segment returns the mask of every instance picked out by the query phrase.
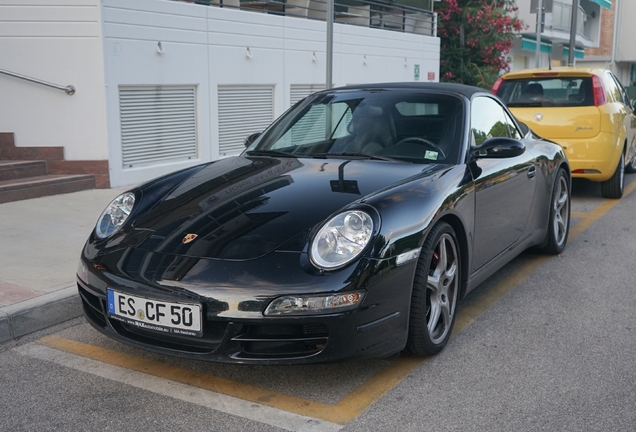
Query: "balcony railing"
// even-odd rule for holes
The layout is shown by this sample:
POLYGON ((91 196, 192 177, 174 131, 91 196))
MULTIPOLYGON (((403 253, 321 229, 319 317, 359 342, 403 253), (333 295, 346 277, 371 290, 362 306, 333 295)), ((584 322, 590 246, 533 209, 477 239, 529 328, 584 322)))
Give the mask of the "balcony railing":
MULTIPOLYGON (((570 32, 571 22, 572 5, 555 1, 553 4, 552 19, 552 28, 559 31, 570 32)), ((577 35, 588 37, 590 36, 585 31, 586 27, 587 15, 583 8, 580 5, 578 9, 577 26, 577 35)))
MULTIPOLYGON (((334 0, 334 22, 367 27, 384 29, 394 31, 436 36, 436 18, 434 13, 429 10, 377 0, 334 0)), ((299 18, 325 21, 327 13, 327 0, 195 0, 186 2, 212 6, 238 9, 247 11, 289 16, 299 18)))

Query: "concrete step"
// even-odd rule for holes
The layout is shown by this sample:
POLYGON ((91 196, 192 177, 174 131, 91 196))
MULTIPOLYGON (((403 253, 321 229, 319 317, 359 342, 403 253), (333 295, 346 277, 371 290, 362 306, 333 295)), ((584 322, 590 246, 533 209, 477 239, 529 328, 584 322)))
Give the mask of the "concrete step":
POLYGON ((0 181, 0 203, 3 203, 40 197, 73 192, 95 188, 95 175, 43 175, 17 179, 0 181))
POLYGON ((8 160, 0 160, 0 181, 11 180, 15 180, 27 177, 43 176, 47 174, 47 165, 45 161, 30 161, 8 160))

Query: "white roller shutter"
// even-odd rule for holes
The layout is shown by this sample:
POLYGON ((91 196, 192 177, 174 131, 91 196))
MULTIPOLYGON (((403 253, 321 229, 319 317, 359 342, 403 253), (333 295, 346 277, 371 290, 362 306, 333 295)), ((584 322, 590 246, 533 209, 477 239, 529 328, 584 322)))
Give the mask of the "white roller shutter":
MULTIPOLYGON (((300 145, 322 141, 328 138, 330 133, 327 129, 325 107, 323 106, 316 106, 311 109, 294 127, 291 132, 291 138, 294 145, 300 145)), ((317 84, 294 84, 290 86, 290 107, 294 104, 317 91, 325 89, 325 85, 317 84)))
POLYGON ((122 87, 119 90, 122 149, 122 157, 123 167, 127 168, 172 160, 197 159, 196 100, 196 87, 190 86, 122 87))
POLYGON ((250 86, 224 85, 218 87, 219 150, 221 156, 237 155, 244 150, 244 139, 252 133, 261 132, 269 126, 274 119, 274 86, 250 86))
POLYGON ((290 106, 292 106, 299 101, 313 93, 319 91, 323 90, 327 87, 323 84, 294 84, 290 86, 290 106))

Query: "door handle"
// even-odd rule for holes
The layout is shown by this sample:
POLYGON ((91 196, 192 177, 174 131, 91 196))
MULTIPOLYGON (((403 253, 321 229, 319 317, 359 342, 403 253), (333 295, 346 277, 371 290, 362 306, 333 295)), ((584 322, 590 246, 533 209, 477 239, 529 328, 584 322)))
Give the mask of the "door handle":
POLYGON ((529 168, 527 174, 529 179, 530 178, 534 178, 536 175, 536 167, 534 165, 529 168))

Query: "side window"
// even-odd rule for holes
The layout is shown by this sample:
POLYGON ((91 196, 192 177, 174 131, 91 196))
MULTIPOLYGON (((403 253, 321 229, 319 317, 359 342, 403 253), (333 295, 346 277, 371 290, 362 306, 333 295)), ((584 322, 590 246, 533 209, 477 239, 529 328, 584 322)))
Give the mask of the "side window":
POLYGON ((521 135, 514 123, 507 113, 500 104, 493 99, 484 96, 474 98, 471 105, 471 129, 475 144, 478 146, 488 139, 494 137, 508 137, 520 139, 521 135))

